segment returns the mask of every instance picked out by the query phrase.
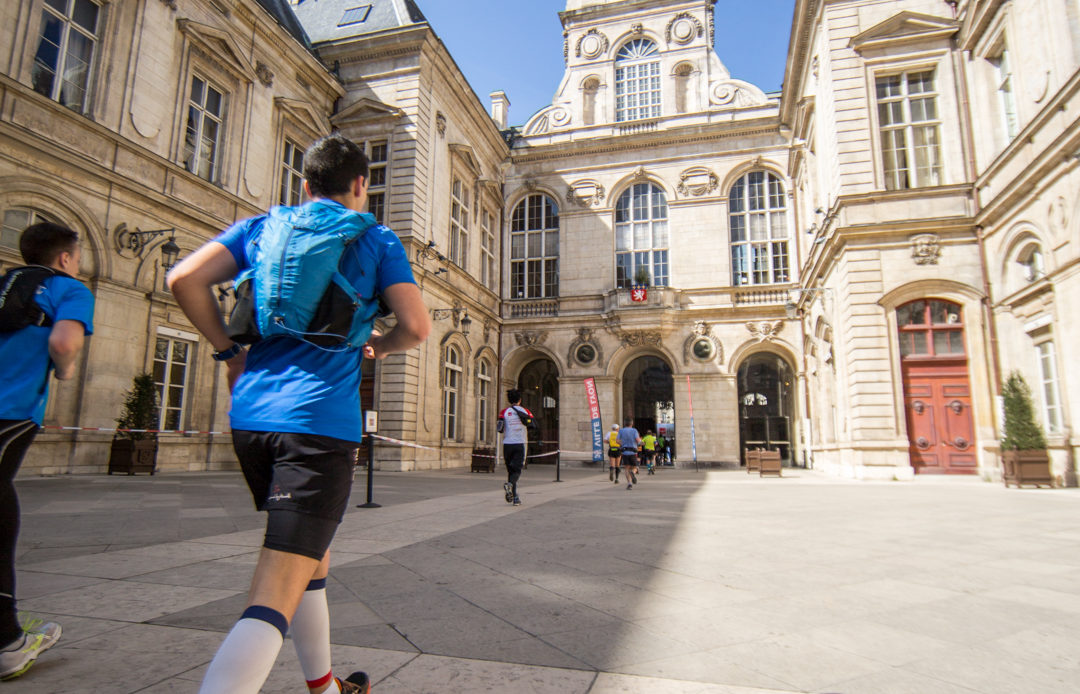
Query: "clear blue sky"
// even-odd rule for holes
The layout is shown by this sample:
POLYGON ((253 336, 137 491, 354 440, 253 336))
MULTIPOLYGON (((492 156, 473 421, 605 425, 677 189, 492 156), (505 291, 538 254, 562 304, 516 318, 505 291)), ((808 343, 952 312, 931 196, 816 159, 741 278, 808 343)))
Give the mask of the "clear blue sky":
MULTIPOLYGON (((565 0, 416 0, 437 34, 443 41, 484 105, 489 106, 489 92, 501 89, 510 97, 510 124, 521 125, 535 112, 550 103, 563 75, 562 28, 557 13, 565 9, 565 0)), ((779 90, 782 82, 794 0, 719 0, 716 6, 716 51, 733 77, 751 82, 767 92, 779 90)))

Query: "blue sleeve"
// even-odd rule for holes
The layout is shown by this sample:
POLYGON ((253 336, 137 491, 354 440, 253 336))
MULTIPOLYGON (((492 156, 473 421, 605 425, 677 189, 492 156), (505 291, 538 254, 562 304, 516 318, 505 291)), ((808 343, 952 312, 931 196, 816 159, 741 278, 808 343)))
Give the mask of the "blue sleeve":
POLYGON ((237 222, 213 239, 227 248, 232 255, 239 270, 245 270, 249 265, 247 254, 247 246, 253 234, 265 219, 265 214, 237 222))
POLYGON ((64 287, 57 303, 54 318, 54 322, 62 320, 74 320, 83 324, 86 336, 93 334, 93 326, 92 322, 94 309, 94 296, 84 285, 77 281, 64 282, 64 287))
POLYGON ((390 286, 400 283, 416 283, 413 274, 406 252, 397 235, 387 228, 381 241, 381 254, 378 271, 377 290, 381 294, 390 286))

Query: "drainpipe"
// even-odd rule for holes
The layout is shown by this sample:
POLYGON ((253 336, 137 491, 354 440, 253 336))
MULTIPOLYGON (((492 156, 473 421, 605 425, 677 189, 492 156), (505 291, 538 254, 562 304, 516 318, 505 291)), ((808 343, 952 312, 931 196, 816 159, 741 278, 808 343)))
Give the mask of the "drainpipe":
POLYGON ((995 319, 993 313, 991 293, 987 270, 987 262, 982 225, 976 225, 975 228, 983 274, 983 289, 984 295, 982 302, 987 321, 987 325, 990 339, 992 375, 996 397, 1001 395, 1001 377, 999 347, 995 319))

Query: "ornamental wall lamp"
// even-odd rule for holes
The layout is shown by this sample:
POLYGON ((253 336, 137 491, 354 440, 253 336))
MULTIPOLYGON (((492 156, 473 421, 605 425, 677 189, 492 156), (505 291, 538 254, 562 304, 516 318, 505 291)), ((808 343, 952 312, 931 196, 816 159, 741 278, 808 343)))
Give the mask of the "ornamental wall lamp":
POLYGON ((168 234, 169 238, 161 245, 162 263, 162 268, 167 272, 176 264, 180 250, 175 241, 175 228, 142 231, 137 228, 133 231, 128 231, 125 225, 120 225, 116 233, 116 243, 119 251, 130 250, 134 256, 141 256, 150 241, 161 235, 168 234))
POLYGON ((422 261, 426 259, 433 259, 443 263, 445 263, 447 259, 442 253, 435 250, 436 244, 435 240, 430 240, 424 245, 417 249, 415 256, 417 262, 422 264, 422 261))
POLYGON ((472 321, 469 317, 466 307, 456 306, 452 308, 442 309, 432 309, 432 319, 437 321, 452 318, 455 328, 459 327, 464 336, 468 336, 472 321))

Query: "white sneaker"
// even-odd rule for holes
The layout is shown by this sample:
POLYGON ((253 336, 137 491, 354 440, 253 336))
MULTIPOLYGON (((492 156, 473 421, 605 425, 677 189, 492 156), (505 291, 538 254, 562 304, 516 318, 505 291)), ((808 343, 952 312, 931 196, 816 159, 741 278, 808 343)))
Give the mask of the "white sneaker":
POLYGON ((9 650, 0 651, 0 680, 8 680, 18 677, 26 672, 33 664, 41 653, 50 648, 59 640, 63 629, 56 623, 33 620, 25 626, 22 640, 11 646, 9 650))

